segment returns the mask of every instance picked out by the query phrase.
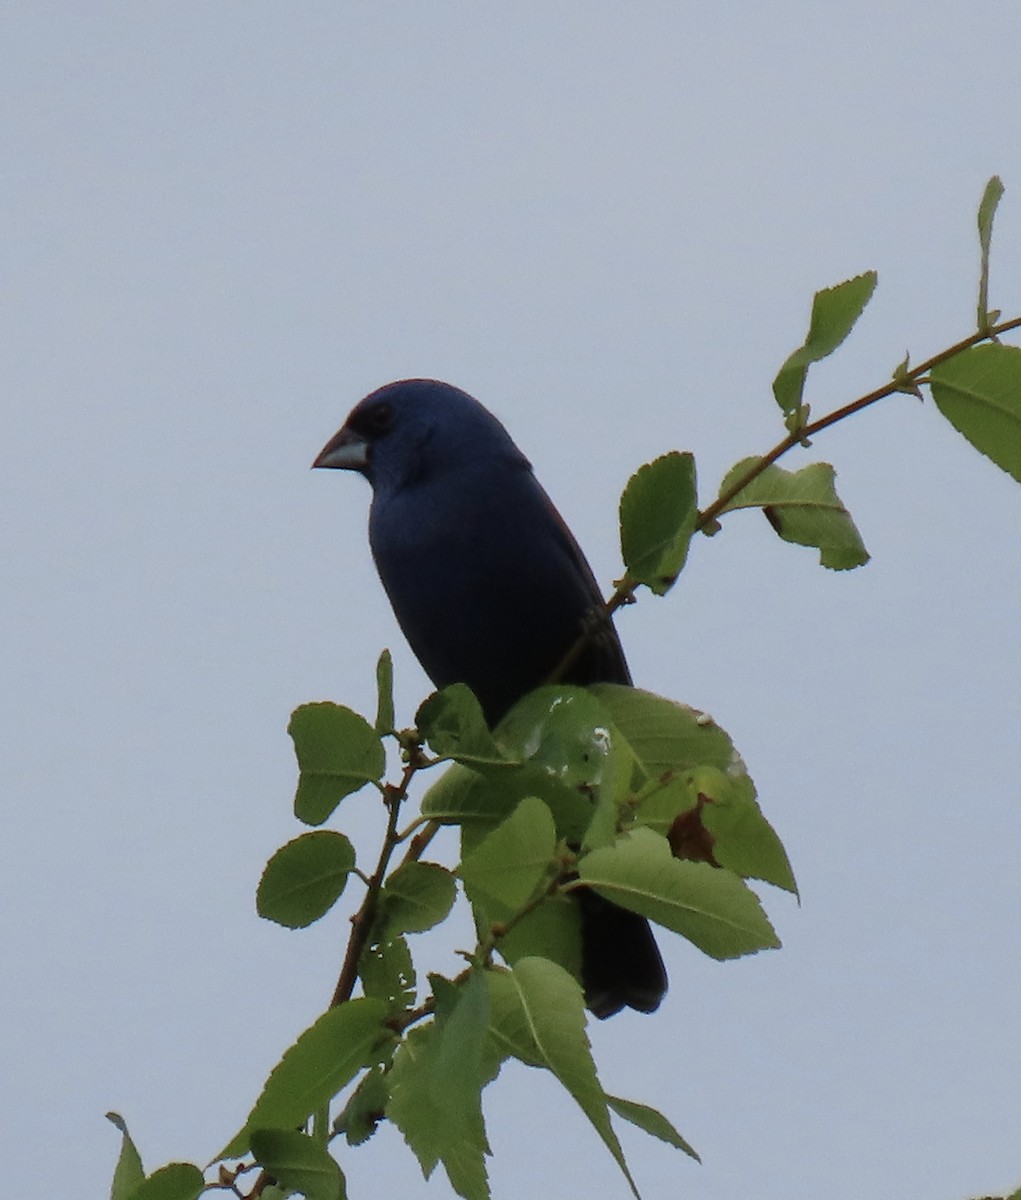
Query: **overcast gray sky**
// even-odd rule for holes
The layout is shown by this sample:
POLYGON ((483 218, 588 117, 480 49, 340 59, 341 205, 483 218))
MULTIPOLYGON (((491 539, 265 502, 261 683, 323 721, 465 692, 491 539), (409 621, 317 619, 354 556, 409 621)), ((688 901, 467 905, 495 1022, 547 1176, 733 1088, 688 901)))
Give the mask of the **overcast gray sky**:
MULTIPOLYGON (((407 374, 439 376, 471 391, 507 423, 608 584, 617 571, 616 497, 637 465, 672 447, 695 451, 705 501, 728 466, 783 434, 768 384, 805 331, 812 291, 873 267, 880 289, 849 346, 812 374, 808 396, 817 414, 883 382, 909 348, 916 360, 970 332, 974 319, 977 199, 994 171, 1008 186, 996 227, 992 301, 1021 313, 1021 157, 1019 153, 1021 6, 1010 2, 724 3, 70 3, 12 2, 0 12, 4 304, 0 505, 4 866, 0 876, 0 1145, 8 1194, 104 1196, 118 1145, 103 1111, 125 1113, 147 1164, 209 1157, 238 1126, 274 1058, 325 1006, 334 981, 343 921, 291 935, 256 918, 252 895, 264 859, 294 832, 288 712, 301 701, 330 698, 370 710, 377 651, 393 648, 403 717, 428 690, 377 585, 363 532, 369 490, 359 478, 308 471, 310 460, 367 390, 407 374)), ((703 1167, 625 1128, 621 1133, 644 1196, 938 1200, 1003 1191, 1021 1181, 1019 629, 1021 490, 914 399, 900 397, 822 436, 801 461, 830 460, 874 561, 850 575, 824 573, 811 552, 780 543, 756 513, 729 518, 720 537, 696 544, 678 590, 624 613, 619 624, 639 683, 707 710, 734 736, 797 870, 804 904, 765 895, 785 949, 720 966, 664 935, 672 992, 655 1018, 624 1015, 592 1031, 607 1087, 662 1107, 703 1154, 703 1167)), ((620 1197, 624 1185, 594 1135, 546 1077, 510 1067, 488 1094, 494 1196, 620 1197)), ((345 1157, 353 1197, 449 1195, 445 1178, 427 1185, 393 1131, 345 1157)), ((344 803, 342 827, 371 840, 374 803, 363 795, 344 803)))

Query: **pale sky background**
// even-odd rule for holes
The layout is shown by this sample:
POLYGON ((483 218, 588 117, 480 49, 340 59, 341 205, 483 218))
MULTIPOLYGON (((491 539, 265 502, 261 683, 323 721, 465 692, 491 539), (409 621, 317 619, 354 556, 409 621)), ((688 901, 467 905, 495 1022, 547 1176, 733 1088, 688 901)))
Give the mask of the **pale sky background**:
MULTIPOLYGON (((880 290, 848 347, 813 373, 808 394, 817 415, 883 382, 908 349, 917 361, 971 331, 977 274, 976 204, 992 172, 1008 186, 995 231, 992 299, 1008 316, 1021 312, 1021 5, 1010 2, 704 3, 75 3, 11 0, 0 11, 4 308, 0 490, 3 866, 0 876, 0 1160, 11 1197, 106 1196, 119 1140, 102 1113, 124 1112, 149 1169, 173 1158, 206 1160, 239 1125, 275 1057, 325 1006, 336 976, 343 919, 294 935, 256 918, 252 893, 265 858, 299 829, 289 813, 296 773, 285 725, 295 704, 328 697, 370 711, 376 654, 392 646, 405 720, 428 686, 397 631, 367 553, 364 481, 307 469, 352 404, 376 385, 411 373, 444 378, 472 392, 507 423, 608 584, 618 570, 615 503, 630 472, 667 448, 695 451, 705 503, 735 459, 769 448, 783 433, 769 381, 805 331, 813 290, 875 267, 880 290)), ((735 738, 796 867, 804 903, 762 889, 786 948, 721 966, 664 934, 672 991, 655 1018, 623 1015, 592 1031, 607 1088, 660 1106, 704 1155, 702 1167, 625 1126, 621 1134, 645 1199, 959 1200, 1021 1183, 1021 705, 1018 686, 1021 490, 918 402, 903 396, 823 435, 800 461, 830 460, 874 561, 850 575, 823 572, 811 551, 782 544, 756 513, 729 518, 719 538, 697 542, 678 590, 624 613, 619 626, 639 683, 710 711, 735 738)), ((547 1077, 512 1066, 487 1093, 494 1196, 620 1197, 625 1185, 589 1127, 547 1077)), ((428 1186, 393 1129, 343 1157, 353 1198, 450 1196, 441 1172, 428 1186)), ((374 849, 375 809, 368 793, 344 803, 339 825, 374 849)))

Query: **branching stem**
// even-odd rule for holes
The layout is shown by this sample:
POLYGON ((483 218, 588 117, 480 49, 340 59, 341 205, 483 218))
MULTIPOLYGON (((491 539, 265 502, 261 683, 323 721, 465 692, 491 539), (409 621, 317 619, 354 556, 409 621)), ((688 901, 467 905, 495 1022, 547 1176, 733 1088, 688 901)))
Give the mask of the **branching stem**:
POLYGON ((365 896, 359 909, 352 919, 352 932, 330 1006, 335 1007, 350 999, 358 976, 358 965, 373 928, 379 897, 391 858, 398 843, 398 821, 401 805, 406 797, 410 782, 420 765, 417 756, 413 755, 405 766, 400 782, 397 786, 387 785, 384 792, 388 813, 387 826, 376 868, 369 880, 365 896))
MULTIPOLYGON (((888 383, 791 433, 758 460, 722 494, 697 516, 695 530, 703 531, 712 524, 734 498, 766 469, 792 449, 829 427, 889 396, 904 392, 915 394, 921 384, 929 382, 927 378, 933 368, 966 350, 985 341, 995 341, 1003 334, 1021 327, 1021 316, 980 329, 909 370, 899 373, 888 383)), ((621 607, 634 601, 635 584, 625 576, 605 603, 606 615, 610 616, 621 607)), ((580 652, 588 635, 584 634, 558 666, 553 679, 560 678, 580 652)))
MULTIPOLYGON (((712 523, 733 499, 768 467, 793 448, 823 430, 889 396, 901 392, 913 393, 924 382, 932 369, 963 351, 988 340, 995 340, 1002 334, 1021 327, 1021 316, 985 329, 980 330, 926 360, 917 366, 898 375, 888 383, 790 434, 759 460, 740 478, 700 514, 696 522, 696 530, 702 530, 712 523)), ((606 604, 611 613, 623 600, 613 605, 616 594, 606 604)))

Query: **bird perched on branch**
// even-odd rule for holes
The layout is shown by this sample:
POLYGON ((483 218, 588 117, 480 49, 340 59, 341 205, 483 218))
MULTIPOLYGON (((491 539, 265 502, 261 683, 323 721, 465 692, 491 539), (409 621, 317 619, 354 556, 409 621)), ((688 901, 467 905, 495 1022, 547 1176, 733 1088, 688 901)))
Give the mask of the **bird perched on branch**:
MULTIPOLYGON (((388 384, 361 400, 312 465, 359 471, 373 487, 368 534, 376 567, 402 630, 424 669, 438 688, 460 681, 475 692, 488 722, 495 725, 522 695, 546 682, 584 631, 590 636, 561 679, 566 683, 632 682, 621 645, 610 620, 592 622, 603 610, 598 584, 574 537, 532 472, 531 466, 499 421, 469 394, 436 380, 414 379, 388 384)), ((588 1006, 597 1017, 607 1017, 627 1006, 648 1013, 657 1008, 667 988, 665 970, 647 920, 584 889, 576 889, 582 916, 582 980, 588 1006)))

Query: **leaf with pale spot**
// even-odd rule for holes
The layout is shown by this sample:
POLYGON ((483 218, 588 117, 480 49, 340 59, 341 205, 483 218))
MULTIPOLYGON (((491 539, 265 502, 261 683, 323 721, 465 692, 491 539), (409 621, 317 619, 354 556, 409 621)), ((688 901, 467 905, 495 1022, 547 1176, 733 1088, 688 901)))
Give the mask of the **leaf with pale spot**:
POLYGON ((385 1001, 392 1012, 398 1012, 412 1007, 415 1003, 417 978, 408 944, 404 937, 392 934, 387 940, 367 946, 360 957, 358 969, 364 994, 385 1001))

